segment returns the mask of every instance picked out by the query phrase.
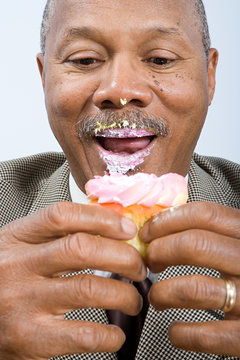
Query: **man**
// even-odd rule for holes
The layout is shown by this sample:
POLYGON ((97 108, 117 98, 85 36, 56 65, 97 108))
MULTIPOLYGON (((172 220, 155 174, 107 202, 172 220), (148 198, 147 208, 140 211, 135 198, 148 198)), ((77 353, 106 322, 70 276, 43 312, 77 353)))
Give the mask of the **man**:
POLYGON ((1 164, 1 207, 0 316, 0 360, 31 359, 117 359, 117 352, 125 342, 125 335, 119 327, 109 324, 105 309, 120 310, 130 315, 138 315, 142 305, 141 297, 133 285, 97 275, 96 270, 117 273, 130 280, 141 282, 147 275, 145 264, 136 250, 121 241, 132 238, 136 232, 135 224, 116 213, 84 204, 84 184, 92 177, 114 169, 128 174, 140 171, 159 175, 169 172, 176 172, 189 178, 189 203, 156 216, 141 229, 141 239, 149 244, 146 262, 151 273, 159 273, 149 293, 150 307, 145 321, 135 359, 221 359, 240 358, 240 317, 239 166, 224 160, 192 156, 214 93, 218 52, 210 46, 204 10, 200 0, 85 0, 50 0, 45 11, 42 32, 42 52, 37 58, 45 94, 47 110, 51 127, 67 159, 62 154, 45 154, 1 164), (151 137, 114 139, 107 137, 100 140, 95 136, 97 127, 114 126, 118 129, 142 128, 151 132, 151 137), (77 194, 80 204, 72 203, 74 180, 77 185, 77 194), (69 193, 69 168, 72 175, 69 193), (76 272, 78 276, 61 276, 76 272), (123 161, 122 152, 128 158, 123 161))

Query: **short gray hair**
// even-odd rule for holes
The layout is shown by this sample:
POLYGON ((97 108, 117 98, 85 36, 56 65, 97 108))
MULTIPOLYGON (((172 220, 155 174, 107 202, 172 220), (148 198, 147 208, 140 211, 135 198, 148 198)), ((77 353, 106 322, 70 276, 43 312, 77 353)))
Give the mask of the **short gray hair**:
POLYGON ((207 58, 208 58, 208 53, 211 46, 211 41, 210 36, 208 23, 205 8, 202 0, 194 0, 196 10, 200 24, 202 35, 202 41, 205 53, 207 58))
POLYGON ((53 17, 54 13, 56 0, 47 0, 47 2, 44 9, 42 21, 41 25, 40 38, 40 43, 41 51, 44 55, 45 54, 46 42, 47 35, 50 29, 51 25, 51 18, 53 17))
MULTIPOLYGON (((211 42, 210 37, 208 23, 206 14, 204 6, 202 0, 193 0, 196 10, 197 16, 199 19, 199 21, 202 33, 202 40, 205 53, 207 58, 208 58, 208 53, 211 46, 211 42)), ((41 27, 41 51, 44 55, 45 53, 46 41, 47 34, 50 28, 51 24, 51 19, 54 13, 55 8, 56 0, 47 0, 47 2, 44 10, 42 22, 41 27)))

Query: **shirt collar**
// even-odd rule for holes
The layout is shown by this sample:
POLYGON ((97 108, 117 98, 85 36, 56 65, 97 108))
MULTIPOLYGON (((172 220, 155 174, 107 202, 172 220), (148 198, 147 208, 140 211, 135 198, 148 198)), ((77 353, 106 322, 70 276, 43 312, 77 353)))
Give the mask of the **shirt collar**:
POLYGON ((72 201, 72 202, 82 204, 88 204, 88 199, 85 193, 83 193, 76 183, 71 173, 70 172, 69 181, 69 189, 72 201))

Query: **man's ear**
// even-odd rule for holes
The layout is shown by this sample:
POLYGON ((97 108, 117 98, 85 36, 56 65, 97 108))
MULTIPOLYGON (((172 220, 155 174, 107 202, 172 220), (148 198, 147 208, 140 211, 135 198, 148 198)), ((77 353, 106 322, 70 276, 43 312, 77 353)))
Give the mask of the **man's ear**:
POLYGON ((214 94, 215 90, 216 80, 216 70, 218 62, 219 55, 217 50, 213 48, 212 47, 209 51, 208 56, 208 81, 209 99, 209 106, 210 106, 213 99, 214 94))
POLYGON ((37 61, 38 67, 40 74, 42 82, 43 89, 45 90, 45 80, 44 63, 44 55, 42 53, 38 53, 37 56, 37 61))

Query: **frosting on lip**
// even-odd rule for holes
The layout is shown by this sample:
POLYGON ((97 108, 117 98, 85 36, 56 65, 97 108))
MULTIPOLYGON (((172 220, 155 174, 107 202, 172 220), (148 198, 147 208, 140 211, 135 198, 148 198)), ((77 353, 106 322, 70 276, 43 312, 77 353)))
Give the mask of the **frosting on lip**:
POLYGON ((99 155, 106 165, 109 173, 116 173, 114 172, 125 174, 129 171, 134 169, 138 166, 143 163, 146 157, 150 155, 151 150, 154 145, 154 141, 142 141, 141 143, 146 145, 141 150, 140 142, 137 144, 132 143, 128 152, 126 143, 122 144, 117 144, 121 139, 139 139, 148 137, 152 137, 155 135, 153 133, 144 129, 141 129, 126 127, 120 129, 118 128, 110 128, 104 129, 100 131, 95 135, 97 140, 98 137, 106 139, 105 143, 111 144, 112 149, 107 150, 105 147, 101 146, 100 142, 96 142, 99 155), (116 139, 116 147, 113 143, 115 138, 116 139), (121 149, 118 152, 117 149, 121 149), (109 140, 107 143, 107 138, 109 140))
POLYGON ((152 149, 154 145, 154 141, 152 141, 147 147, 141 150, 135 152, 131 154, 127 153, 117 153, 111 152, 106 150, 98 144, 97 145, 100 158, 104 161, 110 174, 113 173, 117 173, 126 174, 128 171, 133 170, 138 166, 143 163, 146 157, 150 155, 151 149, 152 149))
POLYGON ((117 138, 130 138, 139 137, 153 136, 154 134, 150 132, 143 129, 129 128, 118 129, 114 128, 115 129, 107 129, 103 131, 96 134, 96 137, 100 137, 117 138))
POLYGON ((110 175, 106 175, 102 177, 96 176, 92 179, 88 181, 85 187, 89 199, 97 199, 99 204, 110 203, 118 203, 125 207, 135 204, 143 205, 147 207, 151 207, 155 205, 160 205, 164 207, 168 207, 180 205, 186 203, 188 195, 186 179, 178 174, 171 173, 158 177, 153 174, 140 173, 130 176, 117 173, 114 173, 110 175))

